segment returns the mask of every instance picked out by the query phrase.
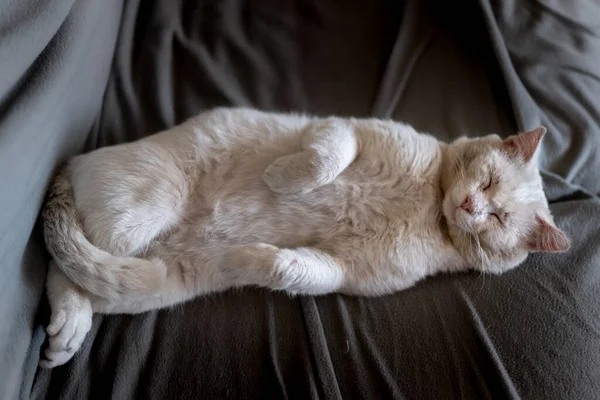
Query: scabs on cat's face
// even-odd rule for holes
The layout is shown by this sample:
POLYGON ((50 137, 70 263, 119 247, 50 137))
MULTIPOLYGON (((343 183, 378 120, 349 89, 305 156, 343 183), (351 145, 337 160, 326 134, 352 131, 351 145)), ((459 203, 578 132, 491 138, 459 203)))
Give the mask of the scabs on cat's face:
POLYGON ((493 272, 501 272, 517 265, 525 259, 529 251, 559 251, 568 249, 568 238, 553 225, 545 198, 535 156, 537 147, 545 131, 541 129, 517 136, 504 140, 495 135, 474 139, 459 139, 448 147, 443 182, 445 192, 443 210, 451 234, 455 240, 455 244, 477 259, 476 267, 493 272), (542 248, 535 248, 540 241, 539 235, 543 235, 542 248))

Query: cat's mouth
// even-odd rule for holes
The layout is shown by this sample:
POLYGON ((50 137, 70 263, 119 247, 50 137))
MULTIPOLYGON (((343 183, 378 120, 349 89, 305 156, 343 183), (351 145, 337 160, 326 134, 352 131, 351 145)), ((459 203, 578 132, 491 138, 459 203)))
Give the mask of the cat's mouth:
POLYGON ((468 233, 474 233, 473 225, 470 221, 470 215, 464 210, 457 206, 454 211, 454 220, 457 226, 462 230, 468 233))

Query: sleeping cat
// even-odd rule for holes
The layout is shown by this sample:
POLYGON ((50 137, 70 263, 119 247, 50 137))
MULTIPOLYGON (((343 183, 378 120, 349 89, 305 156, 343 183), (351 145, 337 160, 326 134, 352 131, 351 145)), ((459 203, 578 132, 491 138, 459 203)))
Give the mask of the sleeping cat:
POLYGON ((52 367, 68 362, 91 327, 92 313, 137 313, 173 305, 203 294, 244 286, 259 286, 292 294, 319 295, 335 292, 351 295, 380 296, 410 287, 423 278, 436 273, 469 270, 500 273, 518 265, 533 251, 567 251, 569 239, 554 225, 542 187, 535 156, 545 129, 540 128, 503 140, 495 135, 474 139, 461 138, 448 145, 401 123, 374 119, 313 118, 306 116, 266 113, 248 109, 216 109, 197 116, 176 127, 132 143, 104 148, 73 158, 53 182, 43 214, 45 239, 52 257, 46 284, 53 316, 47 329, 50 339, 42 367, 52 367))

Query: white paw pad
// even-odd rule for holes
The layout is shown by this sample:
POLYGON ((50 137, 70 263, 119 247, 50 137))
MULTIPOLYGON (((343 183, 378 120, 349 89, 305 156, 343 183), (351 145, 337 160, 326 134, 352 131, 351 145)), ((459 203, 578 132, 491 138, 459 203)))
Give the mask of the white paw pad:
POLYGON ((49 336, 48 346, 44 353, 44 357, 40 361, 41 368, 52 368, 64 364, 72 358, 74 354, 81 346, 86 335, 91 328, 93 313, 89 302, 82 302, 84 303, 75 305, 71 304, 60 308, 52 313, 50 323, 47 328, 47 332, 49 336))

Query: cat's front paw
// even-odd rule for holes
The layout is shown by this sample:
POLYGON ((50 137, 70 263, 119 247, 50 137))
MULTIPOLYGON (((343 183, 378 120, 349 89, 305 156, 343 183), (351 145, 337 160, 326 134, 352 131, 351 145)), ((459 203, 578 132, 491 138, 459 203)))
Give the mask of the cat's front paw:
POLYGON ((319 186, 325 183, 319 178, 322 174, 319 167, 319 163, 312 159, 313 155, 309 152, 304 152, 280 157, 267 167, 262 177, 263 180, 272 191, 281 194, 307 193, 319 186))
POLYGON ((39 365, 43 368, 53 368, 57 366, 62 365, 69 361, 81 346, 86 335, 91 328, 93 314, 90 301, 87 299, 81 299, 81 301, 67 303, 52 312, 50 323, 46 329, 49 336, 48 346, 44 353, 44 358, 41 359, 39 365))

